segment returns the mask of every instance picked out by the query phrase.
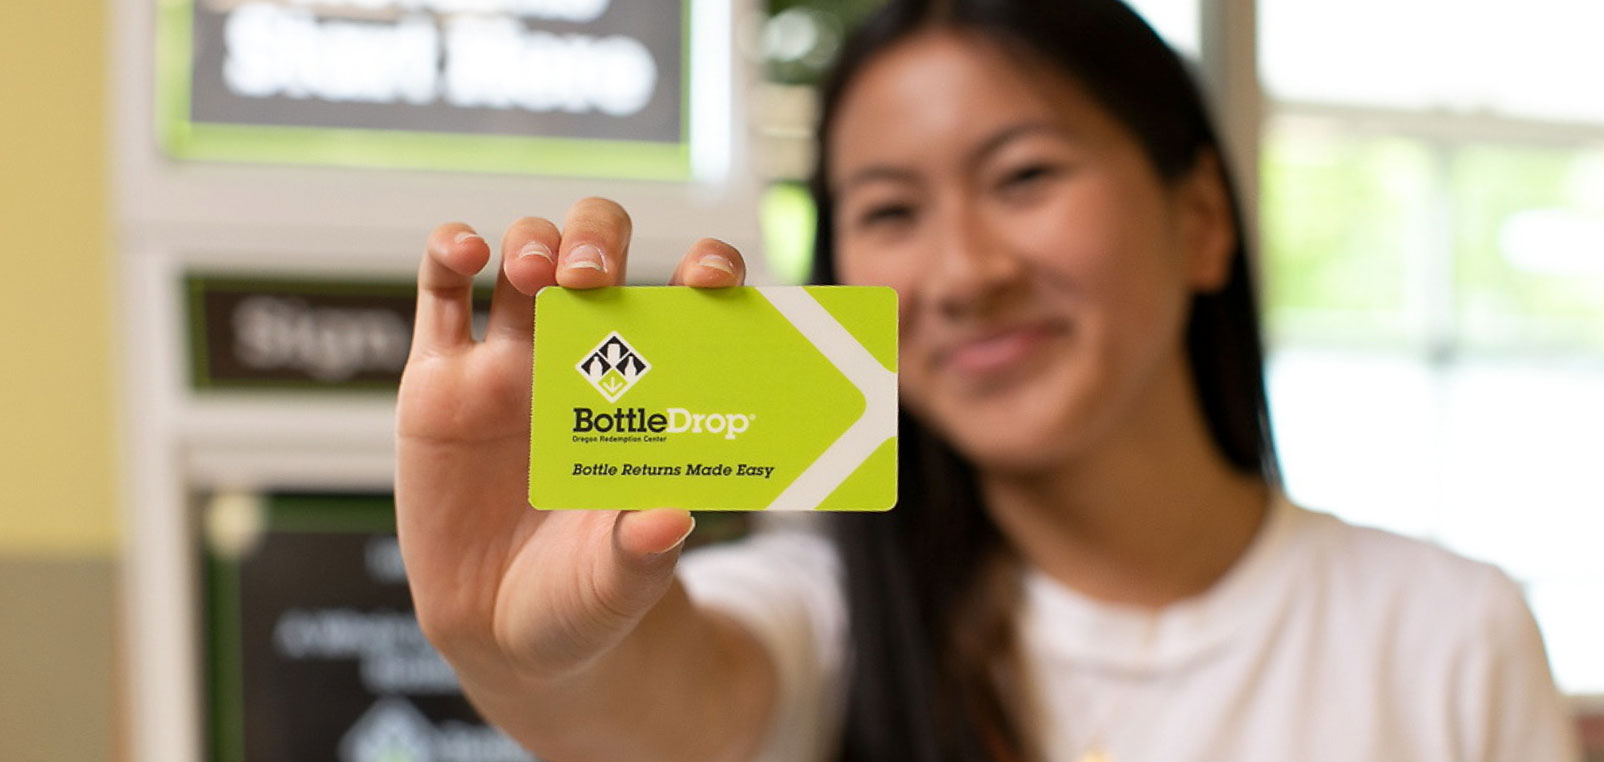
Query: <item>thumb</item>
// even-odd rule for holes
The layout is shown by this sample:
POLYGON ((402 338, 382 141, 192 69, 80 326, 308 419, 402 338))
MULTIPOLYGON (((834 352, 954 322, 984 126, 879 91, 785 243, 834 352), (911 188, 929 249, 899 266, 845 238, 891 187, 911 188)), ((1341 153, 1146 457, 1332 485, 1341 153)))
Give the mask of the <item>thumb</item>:
POLYGON ((603 554, 604 561, 595 569, 596 583, 593 589, 598 607, 611 619, 616 633, 629 632, 667 590, 673 577, 673 572, 684 543, 695 525, 694 519, 687 511, 675 509, 655 509, 647 511, 620 511, 612 527, 610 552, 603 554))
POLYGON ((558 680, 583 672, 629 637, 670 589, 680 551, 695 522, 688 511, 658 508, 650 511, 620 511, 613 517, 597 512, 566 512, 548 517, 539 530, 545 533, 589 523, 584 532, 555 532, 530 558, 540 560, 515 575, 533 586, 503 585, 507 616, 498 618, 497 639, 527 676, 544 681, 558 680), (564 568, 563 559, 578 560, 569 574, 550 574, 564 568))
POLYGON ((655 565, 667 556, 676 556, 695 525, 695 518, 687 511, 667 508, 644 511, 620 511, 613 528, 613 539, 615 551, 637 564, 655 565))

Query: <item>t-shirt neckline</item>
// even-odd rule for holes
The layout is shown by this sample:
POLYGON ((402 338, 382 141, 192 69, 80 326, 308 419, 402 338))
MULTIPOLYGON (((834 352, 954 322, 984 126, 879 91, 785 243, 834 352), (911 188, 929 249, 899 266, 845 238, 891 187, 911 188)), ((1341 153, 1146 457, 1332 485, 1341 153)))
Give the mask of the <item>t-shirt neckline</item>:
POLYGON ((1024 582, 1025 593, 1020 634, 1039 658, 1071 660, 1078 667, 1139 674, 1175 668, 1210 655, 1229 643, 1232 637, 1261 624, 1284 609, 1283 601, 1295 591, 1297 573, 1293 573, 1295 529, 1307 518, 1278 489, 1272 491, 1265 519, 1242 555, 1218 582, 1201 594, 1155 609, 1098 600, 1064 585, 1033 566, 1026 570, 1024 582))

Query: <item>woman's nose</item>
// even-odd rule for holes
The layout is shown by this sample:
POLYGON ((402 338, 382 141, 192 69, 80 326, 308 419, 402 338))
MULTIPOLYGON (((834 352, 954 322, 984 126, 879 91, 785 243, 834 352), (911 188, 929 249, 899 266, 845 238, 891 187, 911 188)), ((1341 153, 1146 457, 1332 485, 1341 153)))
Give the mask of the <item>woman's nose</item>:
POLYGON ((935 228, 934 259, 926 275, 928 291, 941 311, 952 317, 988 309, 1000 299, 1008 297, 1021 282, 1024 271, 1023 263, 1008 244, 1003 232, 970 208, 952 208, 944 211, 941 221, 935 228))

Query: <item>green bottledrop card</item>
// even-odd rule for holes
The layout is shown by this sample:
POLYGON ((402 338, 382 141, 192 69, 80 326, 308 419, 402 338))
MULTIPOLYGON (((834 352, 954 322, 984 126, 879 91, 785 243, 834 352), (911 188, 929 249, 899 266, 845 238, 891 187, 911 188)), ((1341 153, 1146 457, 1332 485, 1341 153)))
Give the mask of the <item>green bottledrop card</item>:
POLYGON ((537 294, 528 501, 537 509, 838 510, 888 510, 896 501, 897 395, 897 301, 892 288, 811 286, 696 289, 685 287, 626 287, 579 291, 548 287, 537 294))

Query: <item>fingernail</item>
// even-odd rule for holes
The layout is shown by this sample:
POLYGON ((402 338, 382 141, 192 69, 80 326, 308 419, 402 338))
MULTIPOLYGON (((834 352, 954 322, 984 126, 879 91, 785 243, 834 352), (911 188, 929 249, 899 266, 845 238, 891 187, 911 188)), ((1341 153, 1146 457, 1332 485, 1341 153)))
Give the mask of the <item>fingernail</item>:
POLYGON ((455 240, 456 243, 461 243, 471 239, 477 239, 482 241, 483 239, 479 234, 468 231, 456 233, 455 240))
POLYGON ((711 254, 703 257, 698 260, 698 265, 704 267, 721 271, 727 274, 734 275, 735 271, 733 263, 727 258, 721 255, 711 254))
POLYGON ((564 261, 564 266, 569 269, 591 269, 606 273, 605 261, 599 248, 592 244, 581 244, 570 251, 564 261))
POLYGON ((551 262, 555 262, 555 257, 548 247, 536 241, 532 241, 525 244, 518 252, 518 257, 522 259, 534 256, 539 256, 551 262))
POLYGON ((694 515, 692 514, 690 523, 686 531, 674 542, 658 553, 667 553, 682 546, 694 530, 696 523, 694 515))

